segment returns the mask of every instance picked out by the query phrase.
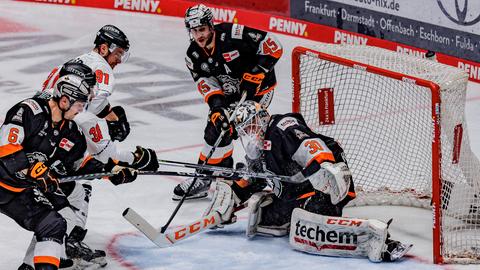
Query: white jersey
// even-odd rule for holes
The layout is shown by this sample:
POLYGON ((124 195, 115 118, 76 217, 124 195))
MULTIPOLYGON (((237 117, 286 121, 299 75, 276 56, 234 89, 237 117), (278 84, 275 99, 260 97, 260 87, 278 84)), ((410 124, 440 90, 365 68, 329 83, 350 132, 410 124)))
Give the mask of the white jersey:
MULTIPOLYGON (((94 98, 89 105, 86 111, 79 114, 73 119, 82 130, 85 136, 87 144, 87 151, 92 157, 104 163, 108 162, 109 157, 110 158, 132 164, 134 159, 133 153, 129 151, 121 151, 117 149, 116 144, 112 141, 110 137, 106 120, 95 116, 102 111, 109 103, 108 98, 113 92, 114 78, 112 69, 103 57, 93 51, 74 58, 81 61, 95 72, 98 86, 98 90, 95 94, 94 98)), ((61 66, 54 68, 43 85, 42 91, 52 93, 53 87, 58 79, 61 66)))
POLYGON ((132 152, 128 151, 122 151, 118 150, 116 144, 111 139, 108 130, 108 126, 105 119, 100 119, 90 112, 86 111, 75 116, 74 120, 81 129, 85 136, 87 143, 87 151, 92 157, 104 163, 108 162, 109 157, 110 158, 132 164, 134 160, 134 156, 132 152))
POLYGON ((90 52, 82 55, 76 58, 82 61, 85 65, 89 66, 96 75, 98 86, 98 90, 93 99, 89 105, 88 111, 96 115, 102 111, 109 103, 108 98, 113 92, 113 87, 115 83, 115 80, 112 68, 103 57, 94 51, 90 51, 90 52))
MULTIPOLYGON (((113 87, 115 83, 115 80, 112 68, 110 66, 104 58, 99 54, 94 51, 81 55, 74 59, 80 60, 86 65, 91 68, 94 73, 95 73, 98 86, 98 90, 94 93, 95 95, 94 99, 89 103, 88 111, 94 114, 94 115, 98 115, 109 103, 108 98, 113 92, 113 87)), ((43 85, 43 90, 52 89, 58 79, 61 66, 54 68, 43 85)))

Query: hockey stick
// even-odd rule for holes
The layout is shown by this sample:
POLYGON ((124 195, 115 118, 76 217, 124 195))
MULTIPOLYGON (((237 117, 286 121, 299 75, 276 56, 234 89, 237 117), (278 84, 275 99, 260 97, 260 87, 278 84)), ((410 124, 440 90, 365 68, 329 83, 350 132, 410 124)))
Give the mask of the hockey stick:
POLYGON ((231 168, 214 166, 210 165, 206 165, 183 162, 179 161, 165 160, 157 159, 160 165, 176 167, 190 168, 207 171, 216 172, 220 173, 216 176, 220 177, 224 176, 228 178, 228 177, 237 178, 247 177, 258 178, 269 180, 274 180, 293 183, 299 183, 299 181, 292 180, 292 176, 277 175, 266 173, 258 173, 245 170, 238 170, 231 168))
MULTIPOLYGON (((131 208, 126 208, 122 214, 124 218, 134 226, 156 245, 161 248, 171 247, 178 242, 194 235, 221 224, 222 221, 218 212, 216 211, 207 215, 188 224, 179 226, 172 229, 168 232, 160 232, 156 229, 147 221, 144 218, 131 208)), ((234 213, 246 207, 242 205, 234 209, 234 213)))
MULTIPOLYGON (((138 175, 157 175, 174 176, 189 177, 212 178, 216 178, 221 177, 226 179, 224 180, 231 180, 236 179, 236 175, 227 176, 229 175, 220 176, 216 176, 212 175, 193 172, 186 172, 164 171, 137 171, 138 175)), ((80 180, 91 180, 99 178, 112 176, 116 173, 108 172, 103 172, 101 173, 96 173, 65 177, 59 178, 59 182, 63 183, 68 182, 80 180)))
MULTIPOLYGON (((183 204, 186 198, 195 184, 198 179, 199 178, 194 178, 192 182, 189 186, 179 202, 171 215, 165 225, 161 228, 161 232, 164 233, 183 204)), ((203 163, 204 165, 208 163, 208 161, 212 156, 218 146, 223 139, 224 135, 225 135, 227 130, 223 129, 222 130, 219 136, 208 154, 205 159, 203 163)), ((235 112, 239 105, 243 103, 246 99, 247 93, 248 92, 244 91, 240 100, 237 106, 228 120, 229 123, 233 121, 235 114, 235 112)))

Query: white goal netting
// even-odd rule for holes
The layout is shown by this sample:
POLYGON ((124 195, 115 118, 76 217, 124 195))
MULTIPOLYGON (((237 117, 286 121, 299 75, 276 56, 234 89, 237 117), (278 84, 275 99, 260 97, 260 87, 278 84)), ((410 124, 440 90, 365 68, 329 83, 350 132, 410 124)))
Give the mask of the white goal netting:
POLYGON ((294 85, 294 110, 302 113, 310 127, 318 132, 335 138, 344 148, 359 196, 353 203, 357 205, 403 205, 429 208, 434 206, 434 262, 480 262, 480 163, 470 148, 464 112, 468 75, 461 70, 431 61, 368 46, 338 45, 324 44, 312 50, 297 47, 293 53, 292 66, 294 85))

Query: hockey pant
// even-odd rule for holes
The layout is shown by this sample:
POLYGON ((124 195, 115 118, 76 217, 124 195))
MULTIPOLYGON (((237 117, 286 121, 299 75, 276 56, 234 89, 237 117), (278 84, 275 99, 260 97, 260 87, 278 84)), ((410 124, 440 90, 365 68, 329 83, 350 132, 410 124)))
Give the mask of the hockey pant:
MULTIPOLYGON (((89 183, 71 182, 61 183, 60 187, 63 193, 52 193, 46 194, 46 196, 52 204, 54 208, 66 221, 67 226, 66 229, 66 235, 70 235, 71 231, 77 226, 85 229, 88 212, 89 201, 90 199, 92 187, 89 183)), ((33 237, 24 257, 23 262, 29 265, 32 265, 34 253, 34 248, 37 242, 35 237, 33 237)), ((65 250, 62 246, 61 258, 66 258, 65 250)))
POLYGON ((33 259, 35 265, 52 265, 59 266, 61 253, 63 248, 63 239, 66 233, 67 227, 65 219, 54 209, 54 207, 44 194, 35 188, 29 188, 17 193, 13 193, 0 187, 0 197, 7 196, 12 198, 7 202, 3 202, 0 206, 0 211, 14 220, 24 229, 34 232, 36 243, 34 246, 33 259))

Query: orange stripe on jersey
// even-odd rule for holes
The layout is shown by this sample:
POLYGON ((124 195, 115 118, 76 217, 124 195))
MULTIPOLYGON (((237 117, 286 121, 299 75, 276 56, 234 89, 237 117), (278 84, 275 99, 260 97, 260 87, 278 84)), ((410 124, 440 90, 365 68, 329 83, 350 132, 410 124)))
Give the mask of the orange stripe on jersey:
POLYGON ((277 50, 271 54, 270 55, 275 58, 278 59, 282 56, 283 52, 283 49, 278 49, 280 50, 277 50))
MULTIPOLYGON (((231 156, 232 156, 233 152, 233 149, 229 151, 222 157, 220 158, 210 158, 207 163, 208 164, 218 164, 222 162, 225 159, 231 156)), ((202 161, 204 161, 206 160, 206 156, 203 155, 203 153, 200 153, 200 157, 198 158, 202 161)))
POLYGON ((16 193, 21 192, 26 189, 24 188, 19 188, 13 187, 4 183, 0 181, 0 187, 4 187, 3 188, 16 193))
POLYGON ((80 164, 80 168, 84 167, 86 164, 87 162, 94 158, 90 155, 89 155, 85 157, 81 165, 80 164))
POLYGON ((60 263, 60 259, 52 256, 35 256, 34 259, 34 264, 39 264, 43 263, 46 264, 50 264, 54 265, 58 268, 60 263))
POLYGON ((302 195, 297 198, 297 200, 299 200, 311 197, 311 196, 315 195, 315 191, 311 191, 313 192, 309 192, 302 195))
POLYGON ((60 69, 57 67, 52 70, 52 71, 48 76, 46 80, 44 81, 42 90, 46 90, 53 87, 58 79, 59 78, 59 74, 56 72, 60 69))
POLYGON ((322 152, 312 158, 307 164, 306 166, 308 166, 315 160, 320 164, 325 161, 330 161, 335 162, 335 160, 333 154, 334 153, 328 152, 322 152))
POLYGON ((217 90, 209 92, 207 95, 205 95, 204 99, 206 103, 208 103, 208 99, 213 95, 217 94, 221 95, 225 95, 224 94, 222 90, 217 90))
POLYGON ((276 88, 276 82, 274 85, 264 90, 262 90, 255 94, 257 95, 254 96, 260 96, 265 94, 273 90, 274 90, 275 86, 276 88))
POLYGON ((356 193, 354 192, 349 192, 346 194, 352 198, 352 199, 355 198, 356 198, 356 193))
POLYGON ((248 186, 250 184, 248 180, 242 179, 238 180, 236 180, 235 183, 242 188, 244 188, 248 186))
POLYGON ((7 145, 0 146, 0 158, 14 153, 23 149, 22 145, 18 144, 5 144, 7 145))

